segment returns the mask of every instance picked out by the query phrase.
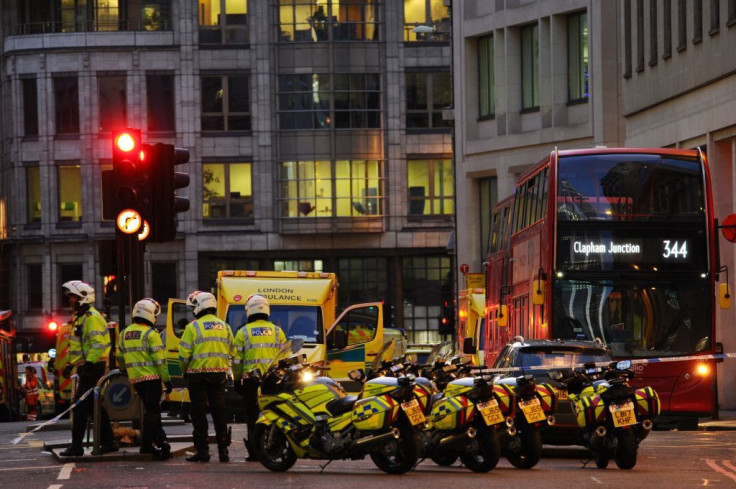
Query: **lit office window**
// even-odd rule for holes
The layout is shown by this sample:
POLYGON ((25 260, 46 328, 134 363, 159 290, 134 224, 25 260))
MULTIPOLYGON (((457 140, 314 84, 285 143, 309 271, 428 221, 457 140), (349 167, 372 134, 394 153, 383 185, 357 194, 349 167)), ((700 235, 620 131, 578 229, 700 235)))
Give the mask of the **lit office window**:
POLYGON ((322 217, 354 217, 383 215, 383 170, 381 162, 374 160, 339 160, 334 162, 326 161, 291 161, 282 163, 279 183, 280 187, 281 216, 305 218, 322 217))
POLYGON ((199 0, 199 44, 248 44, 248 0, 199 0))
POLYGON ((67 221, 78 222, 82 220, 82 193, 81 166, 78 164, 61 164, 57 166, 59 205, 59 210, 58 217, 59 221, 67 221))
POLYGON ((408 215, 414 217, 436 215, 450 215, 454 213, 454 196, 452 159, 422 159, 422 160, 408 160, 408 215))
POLYGON ((443 0, 404 0, 404 41, 409 42, 440 41, 449 41, 451 32, 450 10, 443 0))
POLYGON ((208 219, 234 219, 253 218, 253 206, 252 183, 251 163, 203 163, 203 218, 208 219))
POLYGON ((280 42, 306 42, 345 41, 374 41, 379 39, 377 20, 377 6, 375 0, 279 0, 279 18, 280 42))

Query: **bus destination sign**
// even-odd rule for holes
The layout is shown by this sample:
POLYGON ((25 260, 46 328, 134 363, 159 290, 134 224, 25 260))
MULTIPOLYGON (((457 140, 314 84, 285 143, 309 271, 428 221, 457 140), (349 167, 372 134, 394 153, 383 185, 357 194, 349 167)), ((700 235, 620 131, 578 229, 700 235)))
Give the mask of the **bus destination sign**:
POLYGON ((704 256, 705 245, 699 235, 688 236, 682 232, 655 231, 639 232, 614 232, 610 230, 597 230, 559 229, 557 252, 557 269, 564 270, 594 271, 599 270, 646 270, 689 269, 698 268, 704 264, 694 263, 694 257, 704 256))

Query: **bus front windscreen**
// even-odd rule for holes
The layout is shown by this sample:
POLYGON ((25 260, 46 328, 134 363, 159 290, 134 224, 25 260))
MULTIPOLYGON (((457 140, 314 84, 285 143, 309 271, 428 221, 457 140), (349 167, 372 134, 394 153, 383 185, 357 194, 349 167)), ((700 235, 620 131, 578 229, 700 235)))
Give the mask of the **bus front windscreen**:
POLYGON ((632 282, 607 280, 595 281, 572 279, 556 279, 554 286, 554 315, 552 327, 552 337, 571 339, 583 337, 591 340, 599 336, 610 348, 615 357, 642 358, 677 356, 709 351, 711 347, 712 322, 707 282, 706 278, 669 282, 632 282))
MULTIPOLYGON (((323 322, 321 310, 318 306, 276 305, 271 304, 270 309, 270 316, 269 320, 280 327, 288 339, 302 339, 306 343, 323 343, 323 322)), ((232 327, 234 334, 246 323, 245 305, 230 305, 227 310, 226 321, 232 327)))
POLYGON ((650 221, 684 222, 703 221, 705 209, 704 177, 702 164, 695 159, 654 154, 638 154, 619 153, 615 154, 597 154, 560 157, 558 167, 557 190, 557 221, 650 221))

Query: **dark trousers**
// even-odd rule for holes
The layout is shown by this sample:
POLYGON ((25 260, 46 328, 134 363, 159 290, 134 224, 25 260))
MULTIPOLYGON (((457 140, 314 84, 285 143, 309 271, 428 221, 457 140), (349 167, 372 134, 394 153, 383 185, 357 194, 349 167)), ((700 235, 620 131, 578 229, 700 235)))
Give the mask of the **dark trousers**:
MULTIPOLYGON (((90 393, 87 398, 73 409, 72 440, 72 447, 82 448, 85 430, 89 419, 94 415, 94 393, 90 393)), ((100 378, 105 374, 106 362, 100 362, 96 363, 86 363, 76 369, 79 377, 79 382, 74 400, 75 402, 88 390, 95 387, 100 378)), ((101 409, 101 418, 100 422, 101 430, 101 445, 106 446, 113 444, 114 438, 108 415, 104 409, 101 409)))
POLYGON ((191 404, 191 414, 193 429, 193 438, 195 449, 199 452, 208 452, 208 424, 206 416, 208 401, 214 425, 218 448, 228 447, 227 422, 225 404, 226 373, 222 372, 202 373, 188 374, 188 387, 191 404))
POLYGON ((257 420, 260 413, 260 409, 258 403, 258 394, 259 382, 255 379, 245 378, 243 384, 243 391, 244 409, 246 418, 247 430, 247 440, 246 444, 249 456, 256 457, 256 443, 254 435, 257 420))
POLYGON ((133 384, 138 395, 141 399, 144 405, 145 410, 141 443, 142 447, 150 447, 154 444, 160 448, 166 440, 166 435, 162 427, 161 414, 161 407, 162 387, 161 380, 157 379, 140 382, 133 384))

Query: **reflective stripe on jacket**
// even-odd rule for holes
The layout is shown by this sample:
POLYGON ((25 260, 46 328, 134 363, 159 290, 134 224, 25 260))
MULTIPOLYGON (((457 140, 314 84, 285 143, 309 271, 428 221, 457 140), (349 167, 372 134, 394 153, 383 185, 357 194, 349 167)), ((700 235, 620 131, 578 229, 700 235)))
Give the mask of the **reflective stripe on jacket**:
POLYGON ((80 365, 86 362, 96 363, 103 361, 107 361, 111 347, 109 335, 107 328, 107 323, 101 313, 92 306, 83 313, 75 313, 72 317, 72 332, 69 341, 69 348, 70 362, 75 365, 80 365))
POLYGON ((179 345, 179 353, 182 372, 191 373, 220 372, 228 372, 230 368, 230 363, 235 353, 234 338, 229 325, 214 315, 209 314, 191 322, 186 326, 179 345))
POLYGON ((128 326, 120 335, 120 342, 117 354, 118 362, 121 370, 127 371, 129 379, 131 383, 160 379, 165 382, 170 381, 170 377, 165 359, 164 348, 159 333, 153 328, 147 325, 134 323, 128 326))
POLYGON ((287 341, 282 329, 271 322, 263 320, 258 320, 247 324, 240 328, 235 337, 236 354, 233 360, 233 378, 238 379, 251 370, 257 368, 263 373, 276 355, 287 341))

